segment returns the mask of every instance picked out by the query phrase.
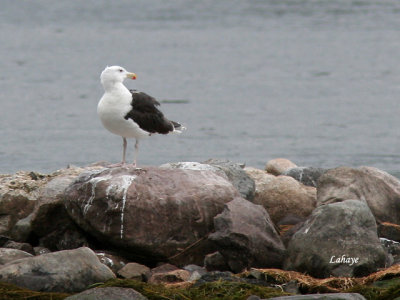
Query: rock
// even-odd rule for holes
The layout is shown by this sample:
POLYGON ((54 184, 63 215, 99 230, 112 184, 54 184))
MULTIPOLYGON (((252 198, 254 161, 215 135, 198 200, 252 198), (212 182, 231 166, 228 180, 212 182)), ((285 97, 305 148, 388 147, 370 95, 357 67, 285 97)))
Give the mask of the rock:
POLYGON ((104 264, 108 267, 116 274, 120 270, 127 264, 130 262, 125 258, 121 257, 117 254, 112 253, 107 251, 95 251, 97 257, 99 258, 100 262, 104 264))
POLYGON ((245 168, 246 171, 255 182, 256 186, 256 191, 253 203, 262 205, 267 211, 275 224, 289 215, 304 218, 308 217, 314 209, 316 205, 316 188, 306 186, 300 183, 291 177, 285 176, 273 176, 261 170, 253 168, 245 168))
POLYGON ((346 167, 340 167, 328 171, 320 177, 318 184, 317 199, 317 205, 327 204, 350 199, 357 199, 366 202, 370 208, 378 223, 388 222, 400 225, 400 181, 387 173, 375 168, 369 167, 352 168, 346 167))
POLYGON ((34 248, 34 253, 37 257, 37 255, 41 255, 49 253, 51 253, 51 252, 48 248, 37 246, 39 247, 34 247, 33 250, 34 248))
POLYGON ((287 170, 298 167, 297 166, 297 165, 290 161, 290 160, 282 158, 279 158, 268 161, 265 167, 265 170, 269 173, 275 175, 280 175, 284 174, 287 170))
POLYGON ((305 295, 285 296, 269 298, 269 300, 365 300, 365 299, 362 295, 355 293, 328 293, 324 294, 309 294, 305 295))
POLYGON ((104 288, 96 288, 90 289, 75 295, 65 298, 65 300, 146 300, 148 299, 138 292, 131 288, 113 287, 106 287, 104 288))
POLYGON ((253 179, 244 171, 244 165, 232 162, 228 160, 210 159, 202 163, 207 164, 215 167, 219 169, 225 173, 231 183, 236 187, 240 194, 242 198, 246 199, 250 201, 253 201, 255 193, 255 183, 253 179))
POLYGON ((39 200, 31 217, 31 226, 34 233, 39 239, 40 245, 53 251, 73 249, 89 245, 89 243, 81 230, 77 227, 69 216, 64 206, 63 198, 65 189, 73 182, 78 175, 78 172, 81 172, 85 169, 67 169, 59 173, 58 176, 52 179, 42 187, 39 200))
POLYGON ((27 252, 21 250, 8 248, 0 248, 0 266, 19 259, 28 257, 32 257, 33 255, 27 252))
POLYGON ((37 291, 64 292, 70 293, 82 291, 92 284, 105 281, 115 277, 111 270, 100 262, 93 251, 88 248, 80 248, 73 250, 66 250, 33 257, 23 258, 6 264, 0 267, 0 281, 6 282, 37 291))
POLYGON ((13 240, 23 242, 28 241, 32 232, 31 225, 32 213, 25 218, 19 220, 13 227, 10 232, 10 235, 13 240))
POLYGON ((207 271, 229 271, 230 269, 229 265, 228 265, 226 260, 222 254, 218 251, 215 252, 210 254, 206 254, 204 261, 204 265, 207 271))
POLYGON ((122 278, 131 279, 142 281, 147 281, 149 277, 150 279, 151 273, 150 268, 147 267, 147 266, 136 263, 127 263, 123 268, 118 271, 118 275, 122 277, 122 278))
POLYGON ((267 212, 262 206, 254 204, 239 197, 226 204, 223 212, 214 218, 215 232, 209 236, 209 239, 215 243, 232 271, 239 272, 248 267, 258 267, 262 268, 273 267, 279 267, 282 265, 285 249, 271 221, 267 212))
POLYGON ((252 295, 250 296, 245 300, 260 300, 261 298, 255 295, 252 295))
POLYGON ((17 172, 16 174, 10 175, 0 175, 0 234, 10 235, 13 228, 18 221, 29 216, 32 212, 39 195, 40 188, 47 180, 45 177, 36 173, 22 172, 17 172))
POLYGON ((393 260, 392 263, 393 264, 398 264, 400 261, 400 243, 396 241, 391 240, 384 238, 380 238, 380 241, 382 245, 386 250, 389 255, 391 255, 393 260))
POLYGON ((378 236, 384 238, 391 240, 400 242, 400 225, 390 223, 386 222, 384 222, 378 225, 378 236))
POLYGON ((13 241, 9 240, 11 241, 6 242, 3 246, 4 248, 8 248, 15 249, 30 253, 30 254, 34 254, 34 250, 32 246, 30 244, 26 243, 21 243, 13 241))
POLYGON ((152 263, 160 261, 170 260, 179 265, 185 265, 189 262, 198 264, 202 263, 205 254, 214 251, 212 245, 206 238, 207 234, 213 230, 213 217, 222 211, 224 204, 240 194, 228 180, 212 171, 200 171, 176 169, 165 169, 150 167, 140 169, 126 166, 117 168, 106 169, 96 172, 82 174, 74 183, 67 188, 65 195, 65 205, 69 214, 80 227, 106 245, 117 247, 126 251, 127 255, 132 254, 131 259, 143 263, 152 263), (148 260, 142 262, 144 256, 148 260))
POLYGON ((189 272, 190 276, 188 280, 190 282, 196 281, 200 279, 201 277, 207 273, 207 271, 205 268, 195 265, 188 265, 183 268, 183 269, 189 272))
POLYGON ((359 277, 364 276, 376 271, 380 268, 384 267, 388 258, 387 254, 381 245, 377 233, 377 229, 374 217, 366 204, 357 200, 346 200, 348 201, 321 206, 314 210, 311 216, 293 236, 287 249, 287 257, 285 262, 284 269, 302 272, 318 278, 325 278, 330 276, 341 277, 359 277))
POLYGON ((289 176, 295 179, 305 185, 313 187, 317 187, 317 183, 320 176, 324 174, 327 170, 326 169, 310 167, 296 167, 287 170, 281 175, 289 176))
POLYGON ((190 277, 190 273, 189 271, 177 268, 168 264, 166 264, 159 267, 155 268, 151 270, 151 275, 148 281, 149 283, 154 284, 161 284, 176 283, 188 281, 190 277))

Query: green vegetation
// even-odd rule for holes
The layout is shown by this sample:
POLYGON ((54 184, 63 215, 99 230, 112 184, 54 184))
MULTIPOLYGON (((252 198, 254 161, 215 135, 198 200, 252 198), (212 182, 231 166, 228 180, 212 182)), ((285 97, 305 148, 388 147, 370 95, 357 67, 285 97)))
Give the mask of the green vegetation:
POLYGON ((61 300, 69 296, 69 294, 61 293, 38 292, 18 287, 14 285, 7 283, 0 282, 0 300, 29 300, 61 300))

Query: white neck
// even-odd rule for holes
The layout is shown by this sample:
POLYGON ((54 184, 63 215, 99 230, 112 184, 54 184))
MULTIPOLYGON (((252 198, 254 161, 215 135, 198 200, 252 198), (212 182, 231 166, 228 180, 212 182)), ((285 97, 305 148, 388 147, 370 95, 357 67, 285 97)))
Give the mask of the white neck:
POLYGON ((107 92, 111 92, 115 90, 126 89, 127 89, 123 84, 122 82, 116 81, 112 81, 106 80, 108 81, 103 81, 101 82, 106 93, 107 92))

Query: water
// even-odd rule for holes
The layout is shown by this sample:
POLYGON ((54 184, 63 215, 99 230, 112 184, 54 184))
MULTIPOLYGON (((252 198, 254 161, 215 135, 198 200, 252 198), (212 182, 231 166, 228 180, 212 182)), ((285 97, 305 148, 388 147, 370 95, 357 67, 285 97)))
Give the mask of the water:
MULTIPOLYGON (((370 165, 400 177, 400 120, 399 116, 400 74, 400 2, 396 0, 379 1, 365 0, 304 0, 248 1, 240 0, 198 1, 164 0, 114 1, 28 1, 2 0, 0 14, 0 173, 30 170, 48 172, 70 165, 85 165, 98 161, 118 162, 122 155, 122 139, 103 129, 96 113, 97 103, 103 92, 99 79, 100 73, 106 65, 118 64, 138 74, 138 80, 125 83, 128 87, 142 90, 161 100, 183 99, 189 102, 177 104, 164 103, 161 108, 169 118, 183 123, 188 129, 182 135, 154 136, 140 143, 138 165, 154 165, 178 161, 201 161, 211 158, 224 158, 261 168, 272 158, 285 157, 302 166, 329 167, 370 165)), ((134 141, 128 143, 128 158, 132 161, 134 141)))

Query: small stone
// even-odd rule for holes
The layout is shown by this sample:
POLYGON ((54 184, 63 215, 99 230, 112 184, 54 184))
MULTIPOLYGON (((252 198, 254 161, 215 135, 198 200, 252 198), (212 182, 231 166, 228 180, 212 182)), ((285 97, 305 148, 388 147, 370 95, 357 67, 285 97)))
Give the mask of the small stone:
POLYGON ((148 282, 154 284, 162 284, 175 283, 188 281, 190 277, 190 273, 187 271, 182 269, 178 269, 178 270, 169 271, 165 272, 153 273, 152 274, 148 282))
POLYGON ((146 281, 148 277, 149 278, 151 273, 150 269, 146 266, 136 263, 128 263, 121 269, 116 273, 123 278, 130 279, 132 279, 140 281, 146 281))
POLYGON ((206 255, 204 261, 204 265, 207 271, 226 271, 230 270, 230 269, 225 259, 221 253, 217 251, 217 252, 212 253, 206 255))
POLYGON ((34 247, 34 252, 36 256, 39 255, 48 254, 46 253, 51 253, 51 252, 48 248, 37 246, 39 247, 34 247))

